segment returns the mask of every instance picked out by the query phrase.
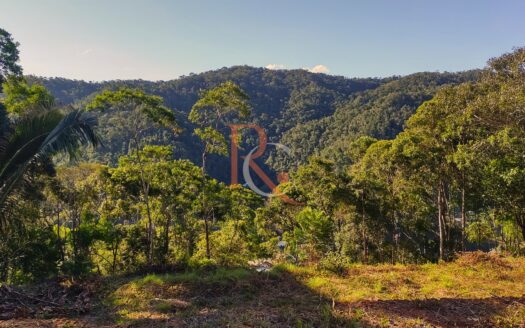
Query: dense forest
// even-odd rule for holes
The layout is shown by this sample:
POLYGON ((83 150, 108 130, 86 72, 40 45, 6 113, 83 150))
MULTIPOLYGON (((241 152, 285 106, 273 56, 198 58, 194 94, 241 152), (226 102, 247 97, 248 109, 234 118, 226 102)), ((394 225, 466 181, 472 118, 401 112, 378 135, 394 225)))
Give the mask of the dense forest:
POLYGON ((476 249, 491 249, 522 256, 525 237, 525 124, 525 48, 489 60, 486 69, 457 73, 425 73, 382 79, 350 79, 298 70, 272 70, 242 66, 222 69, 163 82, 131 81, 87 82, 53 78, 24 77, 18 62, 18 45, 7 31, 0 30, 0 79, 2 83, 0 169, 1 240, 0 279, 5 282, 28 282, 62 274, 76 276, 184 268, 243 267, 252 259, 273 259, 297 264, 317 263, 320 268, 337 272, 350 263, 420 263, 452 260, 457 252, 476 249), (268 165, 290 169, 290 180, 278 186, 294 204, 281 197, 263 198, 242 185, 228 185, 230 144, 227 123, 255 123, 266 129, 269 139, 292 147, 293 165, 275 155, 267 159, 268 165))
MULTIPOLYGON (((464 318, 463 313, 448 323, 471 323, 487 315, 493 325, 513 326, 523 322, 523 260, 525 239, 525 47, 491 59, 483 69, 452 73, 428 72, 385 78, 348 78, 300 70, 273 70, 239 65, 165 81, 124 80, 93 82, 25 75, 19 61, 19 45, 7 30, 0 30, 0 319, 51 317, 89 312, 97 307, 114 322, 158 315, 162 320, 176 317, 189 326, 266 323, 281 326, 359 326, 365 316, 375 326, 386 326, 383 313, 404 317, 401 326, 421 323, 413 310, 436 305, 426 298, 456 297, 439 306, 468 309, 473 316, 464 318), (266 198, 244 178, 232 184, 230 174, 242 165, 232 166, 233 146, 241 157, 263 147, 262 138, 253 127, 231 137, 230 124, 251 124, 263 128, 269 142, 289 147, 289 153, 271 149, 247 169, 256 172, 255 186, 273 194, 266 198), (369 299, 403 300, 403 305, 351 303, 369 299), (379 316, 359 312, 375 307, 382 307, 379 316), (466 292, 475 296, 477 303, 461 299, 466 292), (270 186, 260 173, 264 171, 277 186, 270 186), (221 317, 207 312, 208 308, 221 309, 221 317), (264 314, 255 312, 264 303, 264 314)), ((438 313, 426 310, 427 322, 449 322, 438 313)), ((159 326, 166 321, 146 321, 144 326, 159 326)))
MULTIPOLYGON (((238 66, 189 76, 166 82, 130 81, 114 81, 99 83, 90 83, 57 78, 45 79, 29 76, 28 82, 44 85, 61 105, 72 105, 80 107, 101 90, 116 90, 123 87, 137 88, 149 94, 162 97, 166 106, 176 113, 181 130, 176 136, 160 126, 151 126, 144 134, 150 144, 173 145, 175 158, 186 158, 195 163, 200 163, 200 149, 202 145, 193 133, 194 125, 188 120, 188 115, 200 92, 226 81, 232 81, 241 87, 249 97, 252 110, 250 117, 245 120, 263 127, 270 141, 283 143, 292 149, 292 159, 276 152, 266 163, 275 168, 286 169, 306 162, 307 158, 348 135, 369 135, 379 138, 392 138, 403 129, 404 123, 422 102, 430 99, 438 87, 447 84, 456 84, 477 79, 477 71, 461 73, 420 73, 409 76, 380 79, 354 79, 311 73, 304 70, 272 70, 242 66, 238 66)), ((99 115, 99 132, 105 142, 103 147, 99 147, 84 159, 109 164, 116 164, 119 156, 126 154, 128 135, 117 129, 130 123, 113 110, 99 115)), ((229 182, 229 159, 217 156, 212 159, 215 165, 210 168, 210 175, 224 182, 229 182)), ((256 145, 255 137, 246 136, 246 143, 252 147, 256 145)), ((229 130, 221 131, 227 135, 229 130)))
MULTIPOLYGON (((276 70, 239 66, 183 77, 170 81, 124 81, 92 82, 25 76, 19 62, 18 44, 8 32, 0 28, 0 237, 0 282, 12 285, 34 283, 57 277, 71 277, 71 282, 88 277, 118 277, 143 273, 185 272, 183 277, 149 275, 116 292, 129 298, 118 306, 172 308, 172 303, 142 305, 137 291, 152 282, 157 287, 183 280, 223 289, 223 280, 255 279, 250 288, 267 285, 271 275, 281 283, 292 284, 306 278, 311 290, 326 289, 318 294, 331 297, 331 305, 312 321, 333 323, 338 291, 332 288, 343 279, 356 279, 355 288, 368 288, 367 294, 381 294, 389 288, 382 285, 401 269, 415 281, 424 273, 396 265, 425 264, 416 270, 433 270, 446 277, 445 267, 470 277, 476 272, 453 261, 466 251, 482 250, 505 255, 510 259, 486 260, 507 273, 493 279, 503 285, 520 272, 510 270, 525 250, 525 47, 489 60, 484 69, 455 73, 422 73, 388 78, 352 79, 298 70, 276 70), (230 139, 229 124, 256 124, 264 129, 270 142, 278 142, 290 147, 290 154, 271 153, 260 159, 262 168, 288 172, 272 191, 272 197, 262 197, 247 185, 230 184, 230 152, 233 141, 244 155, 260 141, 254 131, 230 139), (372 286, 366 282, 368 268, 381 279, 372 286), (268 276, 252 276, 246 268, 254 266, 268 276), (392 264, 390 276, 383 276, 385 263, 392 264), (283 272, 295 273, 297 278, 287 278, 283 272), (285 271, 267 271, 273 265, 285 271)), ((0 309, 13 309, 13 295, 23 295, 0 284, 0 309)), ((407 291, 415 289, 413 281, 395 276, 407 291)), ((59 303, 25 295, 31 302, 48 302, 46 309, 59 303)), ((307 293, 294 285, 293 292, 307 293)), ((417 292, 440 293, 419 288, 417 292)))

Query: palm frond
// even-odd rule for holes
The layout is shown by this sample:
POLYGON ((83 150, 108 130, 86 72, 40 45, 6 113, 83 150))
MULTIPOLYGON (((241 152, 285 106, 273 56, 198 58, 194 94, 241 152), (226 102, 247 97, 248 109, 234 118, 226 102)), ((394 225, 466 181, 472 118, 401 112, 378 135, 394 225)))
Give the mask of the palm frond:
POLYGON ((78 147, 89 144, 96 147, 100 142, 93 128, 96 124, 96 118, 77 109, 63 116, 57 109, 17 122, 5 148, 0 154, 0 220, 5 219, 3 214, 8 204, 8 198, 24 183, 31 184, 29 173, 37 173, 31 169, 40 164, 46 163, 54 155, 61 153, 67 153, 71 159, 76 159, 78 147))
POLYGON ((41 145, 36 156, 51 156, 60 153, 67 153, 72 160, 78 155, 77 151, 80 146, 87 145, 97 146, 100 142, 100 141, 93 128, 97 123, 96 117, 95 117, 80 110, 75 110, 66 115, 54 129, 47 136, 41 145))

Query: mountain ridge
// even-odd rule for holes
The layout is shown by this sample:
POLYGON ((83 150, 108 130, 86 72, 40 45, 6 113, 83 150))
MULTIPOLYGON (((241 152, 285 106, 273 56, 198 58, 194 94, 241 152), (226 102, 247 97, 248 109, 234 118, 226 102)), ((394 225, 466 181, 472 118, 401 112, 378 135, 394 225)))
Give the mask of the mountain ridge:
MULTIPOLYGON (((478 71, 469 71, 453 73, 424 72, 385 78, 350 78, 310 72, 303 70, 273 70, 242 65, 224 68, 182 77, 170 81, 118 80, 99 82, 90 82, 60 78, 42 78, 29 75, 28 82, 45 85, 61 105, 80 106, 101 90, 130 87, 163 97, 167 106, 175 111, 184 131, 177 137, 169 135, 166 130, 151 128, 146 133, 148 142, 155 144, 169 144, 175 146, 175 157, 191 159, 195 164, 199 162, 200 143, 192 133, 193 126, 187 119, 187 114, 197 99, 201 90, 207 89, 227 80, 237 83, 249 95, 253 110, 249 122, 257 124, 265 129, 270 141, 282 142, 290 147, 297 161, 292 166, 305 162, 308 157, 335 143, 338 139, 367 134, 377 137, 393 137, 402 130, 404 122, 423 101, 430 99, 438 88, 446 84, 456 84, 475 79, 478 71), (306 136, 310 142, 302 142, 306 136), (375 126, 374 130, 366 125, 375 126)), ((106 117, 99 117, 102 135, 108 147, 90 155, 88 159, 113 165, 123 152, 123 140, 111 134, 111 127, 106 124, 106 117)), ((228 180, 228 159, 213 157, 218 165, 210 170, 211 175, 222 180, 228 180)), ((282 167, 285 162, 274 155, 269 162, 273 167, 282 167)), ((248 138, 248 145, 256 145, 254 138, 248 138)))

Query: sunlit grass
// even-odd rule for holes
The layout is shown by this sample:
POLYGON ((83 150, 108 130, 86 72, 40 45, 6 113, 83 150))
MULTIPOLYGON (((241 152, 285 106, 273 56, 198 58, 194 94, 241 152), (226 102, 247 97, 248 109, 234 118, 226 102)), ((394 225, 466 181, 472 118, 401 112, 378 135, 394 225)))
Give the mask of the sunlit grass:
MULTIPOLYGON (((119 286, 108 299, 118 316, 121 323, 134 322, 141 320, 176 318, 190 321, 197 316, 202 317, 211 316, 215 323, 225 323, 232 320, 242 326, 243 322, 251 323, 259 321, 269 323, 273 320, 290 321, 291 326, 305 326, 305 315, 328 325, 341 321, 350 326, 360 327, 362 322, 370 322, 379 327, 389 327, 391 322, 390 314, 383 312, 369 313, 359 302, 424 302, 431 300, 463 299, 467 300, 486 300, 505 297, 519 298, 525 295, 525 258, 506 258, 502 264, 488 262, 478 263, 452 262, 448 263, 415 265, 372 265, 350 264, 342 274, 319 270, 316 266, 300 266, 287 263, 275 265, 270 272, 260 273, 247 269, 240 268, 185 272, 174 274, 154 274, 132 278, 119 286), (260 297, 265 297, 265 308, 260 308, 260 297), (338 305, 350 304, 346 310, 341 310, 338 305), (261 283, 266 287, 259 287, 261 283)), ((491 314, 491 321, 502 326, 514 326, 525 321, 525 306, 519 302, 491 314)), ((403 327, 429 327, 425 319, 410 315, 408 310, 407 314, 397 318, 403 327)))
POLYGON ((454 262, 448 263, 418 265, 367 265, 357 264, 348 266, 346 274, 342 276, 327 272, 318 271, 311 267, 302 267, 289 264, 279 266, 278 270, 285 270, 295 275, 307 286, 313 290, 327 297, 332 297, 337 293, 337 301, 344 302, 352 302, 364 300, 391 300, 395 299, 408 300, 431 298, 458 297, 481 298, 490 297, 494 295, 520 297, 525 294, 525 259, 507 258, 508 267, 495 267, 489 263, 469 265, 454 262))
POLYGON ((120 318, 119 321, 134 320, 146 318, 165 318, 167 313, 178 311, 182 315, 193 310, 193 305, 181 299, 189 288, 204 288, 207 286, 218 286, 232 284, 247 278, 253 273, 245 268, 233 268, 231 269, 221 268, 216 270, 207 272, 192 271, 175 274, 149 274, 145 276, 134 278, 122 285, 117 289, 108 297, 107 302, 118 309, 116 312, 120 318))

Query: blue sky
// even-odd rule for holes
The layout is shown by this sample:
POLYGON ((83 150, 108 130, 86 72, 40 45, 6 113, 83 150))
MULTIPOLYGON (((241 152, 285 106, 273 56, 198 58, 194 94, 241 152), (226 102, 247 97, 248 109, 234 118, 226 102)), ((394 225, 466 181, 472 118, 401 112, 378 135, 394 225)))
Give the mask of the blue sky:
POLYGON ((0 27, 9 30, 21 44, 21 59, 26 73, 91 80, 141 78, 151 80, 168 80, 180 76, 228 66, 244 64, 263 67, 308 68, 323 72, 351 77, 402 75, 420 71, 453 71, 483 67, 487 59, 512 50, 515 46, 525 46, 525 1, 451 0, 438 1, 410 0, 317 1, 307 0, 237 0, 193 1, 139 0, 0 0, 0 27))

